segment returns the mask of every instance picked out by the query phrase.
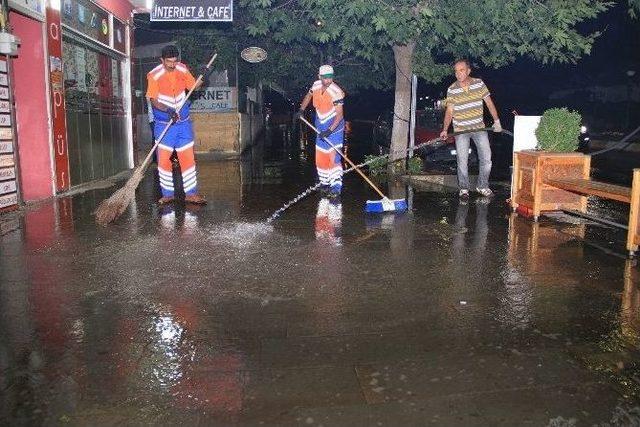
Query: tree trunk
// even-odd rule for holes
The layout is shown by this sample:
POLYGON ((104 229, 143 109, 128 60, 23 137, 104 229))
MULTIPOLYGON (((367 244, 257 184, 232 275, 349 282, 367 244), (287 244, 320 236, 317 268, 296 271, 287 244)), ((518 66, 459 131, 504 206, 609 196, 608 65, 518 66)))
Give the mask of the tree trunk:
POLYGON ((394 116, 390 149, 390 157, 389 172, 392 174, 399 174, 405 172, 405 162, 396 160, 406 158, 407 152, 410 113, 412 62, 415 46, 415 42, 411 41, 405 45, 400 45, 394 44, 392 47, 394 54, 396 70, 394 116))

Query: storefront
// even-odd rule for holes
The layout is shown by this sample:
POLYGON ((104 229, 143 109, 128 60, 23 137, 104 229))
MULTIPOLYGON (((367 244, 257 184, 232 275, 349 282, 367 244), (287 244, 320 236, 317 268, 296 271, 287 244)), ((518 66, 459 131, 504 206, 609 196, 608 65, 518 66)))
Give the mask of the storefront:
POLYGON ((88 0, 62 0, 60 15, 62 26, 62 52, 66 139, 68 151, 69 185, 74 186, 98 179, 104 178, 133 167, 133 160, 130 97, 129 29, 124 20, 99 5, 88 0))
POLYGON ((131 115, 129 38, 132 7, 128 0, 107 0, 92 2, 88 0, 52 0, 45 6, 43 0, 10 0, 10 20, 15 34, 23 40, 18 56, 13 59, 15 76, 13 84, 16 102, 16 134, 22 199, 26 201, 42 199, 94 180, 104 178, 133 167, 133 144, 131 115))

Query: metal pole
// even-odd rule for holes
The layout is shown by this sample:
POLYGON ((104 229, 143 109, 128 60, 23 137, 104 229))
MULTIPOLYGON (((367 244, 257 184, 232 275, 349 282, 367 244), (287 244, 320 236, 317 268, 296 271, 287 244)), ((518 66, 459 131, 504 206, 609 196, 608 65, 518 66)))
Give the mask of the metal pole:
POLYGON ((238 49, 238 44, 236 41, 235 48, 235 75, 236 97, 236 104, 237 126, 237 142, 236 140, 237 147, 241 147, 242 135, 242 118, 240 110, 240 92, 239 87, 238 64, 238 58, 239 54, 238 49))
POLYGON ((235 62, 235 83, 237 95, 237 108, 239 111, 239 86, 238 65, 238 43, 236 43, 235 62))
POLYGON ((416 110, 417 78, 415 74, 412 75, 411 92, 411 108, 410 113, 409 136, 409 155, 407 160, 413 156, 415 144, 415 132, 416 110))
POLYGON ((625 230, 628 230, 628 226, 601 218, 585 213, 573 210, 567 210, 563 209, 562 212, 587 219, 600 223, 607 225, 625 230))

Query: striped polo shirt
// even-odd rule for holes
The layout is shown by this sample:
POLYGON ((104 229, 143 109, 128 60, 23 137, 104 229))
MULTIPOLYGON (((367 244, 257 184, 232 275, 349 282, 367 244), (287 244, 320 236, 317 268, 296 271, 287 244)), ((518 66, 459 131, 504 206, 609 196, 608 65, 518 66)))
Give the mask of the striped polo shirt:
POLYGON ((453 126, 455 132, 484 128, 485 126, 483 119, 483 101, 490 93, 487 87, 481 79, 471 78, 471 82, 466 89, 460 86, 458 81, 455 82, 448 88, 446 102, 447 106, 452 106, 453 110, 453 126))

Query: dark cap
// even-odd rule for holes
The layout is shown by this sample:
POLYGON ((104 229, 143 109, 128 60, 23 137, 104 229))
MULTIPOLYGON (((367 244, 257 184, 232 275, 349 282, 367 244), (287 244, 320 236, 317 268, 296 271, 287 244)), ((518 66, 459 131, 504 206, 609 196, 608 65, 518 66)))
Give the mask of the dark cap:
POLYGON ((161 53, 161 58, 163 59, 172 58, 176 58, 180 55, 179 54, 178 48, 174 45, 168 45, 163 47, 161 53))

